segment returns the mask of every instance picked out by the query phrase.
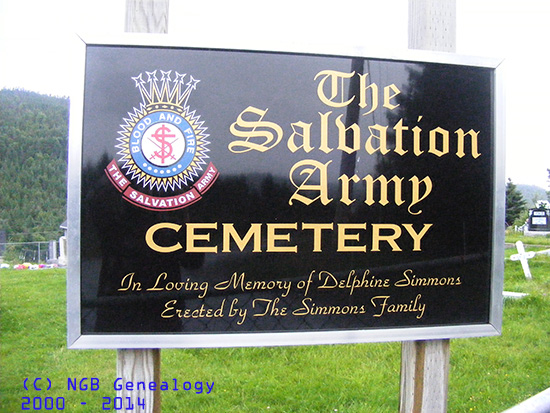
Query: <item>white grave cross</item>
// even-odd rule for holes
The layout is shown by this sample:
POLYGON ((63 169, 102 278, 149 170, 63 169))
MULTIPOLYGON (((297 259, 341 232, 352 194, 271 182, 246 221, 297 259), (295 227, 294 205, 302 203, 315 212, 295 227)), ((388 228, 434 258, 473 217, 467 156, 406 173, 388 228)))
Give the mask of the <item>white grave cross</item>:
POLYGON ((524 273, 527 279, 533 279, 530 271, 529 265, 527 260, 532 258, 535 256, 535 252, 531 251, 530 252, 526 252, 522 241, 517 241, 516 246, 518 253, 511 256, 510 259, 513 261, 520 261, 524 271, 524 273))

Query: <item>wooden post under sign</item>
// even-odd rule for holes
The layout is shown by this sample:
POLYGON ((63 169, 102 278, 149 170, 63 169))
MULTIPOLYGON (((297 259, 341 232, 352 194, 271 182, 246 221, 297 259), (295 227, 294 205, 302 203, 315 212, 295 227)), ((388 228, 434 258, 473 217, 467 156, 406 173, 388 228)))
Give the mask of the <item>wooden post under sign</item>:
POLYGON ((447 412, 447 405, 450 346, 450 340, 445 339, 441 340, 411 341, 402 343, 400 413, 411 412, 417 413, 424 412, 447 412))
MULTIPOLYGON (((423 341, 410 341, 402 343, 400 413, 442 413, 447 411, 448 380, 450 353, 450 340, 446 339, 423 341)), ((409 0, 409 48, 449 52, 456 52, 456 0, 409 0)))
POLYGON ((117 378, 123 378, 122 389, 117 391, 117 397, 121 398, 125 406, 133 406, 137 411, 144 412, 157 413, 161 412, 161 391, 151 391, 148 386, 144 389, 126 390, 124 383, 128 381, 133 383, 142 382, 148 383, 153 381, 160 384, 160 349, 119 349, 117 352, 117 378), (131 400, 131 403, 126 402, 131 400))

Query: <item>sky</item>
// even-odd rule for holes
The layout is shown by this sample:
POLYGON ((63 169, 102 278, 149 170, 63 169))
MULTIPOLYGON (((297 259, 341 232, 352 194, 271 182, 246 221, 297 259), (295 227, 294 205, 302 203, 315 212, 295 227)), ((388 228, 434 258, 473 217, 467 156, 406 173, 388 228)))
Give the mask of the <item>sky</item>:
MULTIPOLYGON (((372 51, 395 55, 407 49, 408 0, 340 0, 332 2, 320 2, 316 0, 280 0, 271 3, 254 0, 200 0, 170 0, 169 34, 188 46, 227 39, 237 46, 243 39, 255 49, 282 49, 297 42, 304 44, 357 45, 372 51)), ((546 82, 547 62, 547 42, 550 37, 550 2, 543 0, 457 0, 457 54, 503 59, 505 99, 506 177, 518 184, 534 184, 548 190, 548 169, 550 165, 550 130, 543 123, 549 112, 550 82, 546 82)), ((124 33, 126 0, 0 0, 0 88, 17 88, 59 96, 71 96, 82 58, 79 53, 82 43, 78 36, 98 35, 114 37, 124 33)))

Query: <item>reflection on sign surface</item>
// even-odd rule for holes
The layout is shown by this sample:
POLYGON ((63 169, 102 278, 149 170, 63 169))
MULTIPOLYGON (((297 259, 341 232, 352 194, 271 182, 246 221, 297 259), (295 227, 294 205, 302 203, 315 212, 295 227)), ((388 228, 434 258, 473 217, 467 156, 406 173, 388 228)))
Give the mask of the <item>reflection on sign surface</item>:
POLYGON ((489 324, 491 318, 495 208, 495 131, 494 70, 486 67, 295 54, 141 47, 128 49, 104 45, 87 47, 82 148, 81 211, 81 334, 182 334, 268 332, 347 331, 489 324))

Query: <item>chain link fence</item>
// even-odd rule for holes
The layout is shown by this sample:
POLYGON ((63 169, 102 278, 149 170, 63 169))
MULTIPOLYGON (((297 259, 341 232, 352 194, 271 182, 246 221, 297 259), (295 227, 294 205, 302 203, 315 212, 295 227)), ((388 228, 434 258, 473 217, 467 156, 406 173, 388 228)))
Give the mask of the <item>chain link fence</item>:
POLYGON ((18 263, 47 264, 57 264, 60 257, 60 240, 52 240, 48 241, 22 242, 0 242, 0 262, 17 264, 18 263))

